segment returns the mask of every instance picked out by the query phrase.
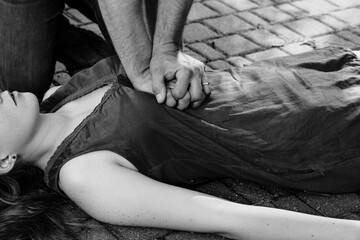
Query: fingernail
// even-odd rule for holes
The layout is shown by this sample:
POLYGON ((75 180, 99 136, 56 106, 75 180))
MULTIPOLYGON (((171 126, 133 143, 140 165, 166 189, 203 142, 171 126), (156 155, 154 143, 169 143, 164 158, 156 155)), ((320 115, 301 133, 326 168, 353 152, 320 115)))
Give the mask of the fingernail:
POLYGON ((156 97, 158 103, 161 103, 161 98, 162 98, 161 94, 157 94, 156 97))

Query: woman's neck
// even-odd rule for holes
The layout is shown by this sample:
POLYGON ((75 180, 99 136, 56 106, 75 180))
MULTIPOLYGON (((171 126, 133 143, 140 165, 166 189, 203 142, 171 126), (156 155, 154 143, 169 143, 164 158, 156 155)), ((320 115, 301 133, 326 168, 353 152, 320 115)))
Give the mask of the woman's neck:
POLYGON ((64 105, 55 112, 54 113, 40 114, 39 121, 33 135, 32 139, 24 150, 23 154, 19 153, 21 157, 30 163, 44 170, 48 161, 57 148, 66 137, 71 134, 74 130, 98 105, 106 92, 109 90, 112 85, 106 85, 64 105))
POLYGON ((71 131, 70 129, 73 121, 70 117, 63 113, 59 113, 55 112, 57 113, 40 114, 39 121, 37 127, 34 132, 33 136, 29 143, 22 153, 20 153, 20 156, 31 164, 40 168, 44 170, 48 161, 53 153, 61 142, 71 131))
POLYGON ((33 135, 32 139, 24 150, 22 154, 20 152, 21 157, 30 163, 44 170, 50 158, 54 153, 57 148, 66 137, 71 134, 74 130, 98 105, 106 92, 109 90, 112 85, 106 85, 64 105, 54 113, 40 114, 39 121, 33 135))

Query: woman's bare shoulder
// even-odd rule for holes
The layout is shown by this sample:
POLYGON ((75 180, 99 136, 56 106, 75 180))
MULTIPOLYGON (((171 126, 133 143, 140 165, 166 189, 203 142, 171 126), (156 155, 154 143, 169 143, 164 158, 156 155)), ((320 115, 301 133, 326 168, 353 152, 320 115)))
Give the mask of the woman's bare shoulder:
POLYGON ((52 87, 46 91, 42 100, 43 101, 50 97, 55 91, 62 87, 62 85, 58 86, 56 86, 52 87))
POLYGON ((113 168, 125 168, 130 170, 137 171, 136 167, 127 160, 119 155, 110 151, 96 151, 80 155, 72 159, 63 165, 60 171, 59 176, 59 185, 62 190, 66 189, 66 185, 71 186, 78 185, 87 184, 86 176, 91 176, 93 172, 97 172, 103 169, 107 169, 109 166, 113 168))

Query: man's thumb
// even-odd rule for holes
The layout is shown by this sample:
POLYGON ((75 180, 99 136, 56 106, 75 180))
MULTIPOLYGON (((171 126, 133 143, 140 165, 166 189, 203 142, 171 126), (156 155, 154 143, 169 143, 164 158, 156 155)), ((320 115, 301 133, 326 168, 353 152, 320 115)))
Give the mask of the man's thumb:
POLYGON ((152 85, 153 91, 154 94, 158 103, 160 104, 164 102, 166 98, 166 88, 164 82, 165 81, 161 78, 157 77, 158 78, 153 79, 152 85))

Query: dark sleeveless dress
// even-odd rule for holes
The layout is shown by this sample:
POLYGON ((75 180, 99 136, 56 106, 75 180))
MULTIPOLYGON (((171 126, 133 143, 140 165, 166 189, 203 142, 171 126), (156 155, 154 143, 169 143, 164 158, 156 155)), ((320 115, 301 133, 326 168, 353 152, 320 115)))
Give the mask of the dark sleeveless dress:
POLYGON ((117 58, 104 59, 91 68, 78 73, 66 84, 40 105, 43 113, 54 112, 66 103, 107 84, 113 84, 94 111, 63 141, 49 161, 45 171, 45 181, 52 188, 61 193, 58 184, 58 175, 63 164, 75 157, 92 151, 107 150, 117 153, 131 162, 143 174, 159 181, 188 188, 209 181, 225 177, 246 179, 260 183, 320 192, 347 192, 360 190, 360 62, 351 51, 337 48, 329 48, 299 55, 259 62, 243 68, 234 68, 224 71, 207 72, 207 77, 213 88, 212 94, 200 108, 181 111, 158 104, 152 95, 134 90, 128 80, 122 75, 117 58))

